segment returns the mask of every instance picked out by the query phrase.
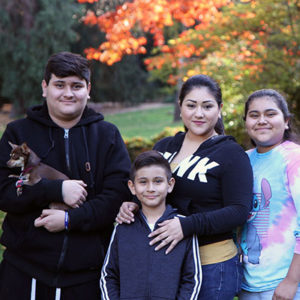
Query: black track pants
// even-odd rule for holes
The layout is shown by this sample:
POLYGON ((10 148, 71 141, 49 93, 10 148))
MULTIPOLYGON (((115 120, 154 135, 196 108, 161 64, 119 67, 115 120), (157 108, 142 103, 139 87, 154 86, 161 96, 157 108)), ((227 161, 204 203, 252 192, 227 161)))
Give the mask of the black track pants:
POLYGON ((32 300, 30 299, 39 300, 97 300, 101 299, 100 293, 99 280, 92 281, 79 285, 65 287, 60 290, 46 285, 37 280, 34 287, 32 279, 30 276, 14 267, 14 266, 3 260, 0 265, 0 299, 3 300, 32 300))

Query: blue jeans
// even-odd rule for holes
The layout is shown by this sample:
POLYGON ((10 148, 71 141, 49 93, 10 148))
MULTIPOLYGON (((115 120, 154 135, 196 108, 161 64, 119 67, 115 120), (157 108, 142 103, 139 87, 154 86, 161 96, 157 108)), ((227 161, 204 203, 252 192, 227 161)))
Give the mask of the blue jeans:
POLYGON ((237 254, 236 256, 226 261, 220 263, 205 265, 202 266, 202 273, 203 277, 202 284, 198 300, 231 300, 240 292, 242 279, 242 265, 239 261, 239 257, 237 254))

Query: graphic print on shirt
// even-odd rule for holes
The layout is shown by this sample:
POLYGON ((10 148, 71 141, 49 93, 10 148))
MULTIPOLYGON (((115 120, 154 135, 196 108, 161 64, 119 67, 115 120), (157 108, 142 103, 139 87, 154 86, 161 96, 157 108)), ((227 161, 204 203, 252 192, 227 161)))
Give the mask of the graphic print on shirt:
MULTIPOLYGON (((216 167, 220 165, 218 163, 213 161, 209 163, 209 158, 207 157, 202 158, 199 156, 196 156, 192 155, 187 157, 181 162, 178 165, 174 170, 173 173, 177 172, 176 176, 183 177, 189 168, 190 168, 194 165, 193 169, 190 172, 187 177, 189 179, 194 181, 197 175, 198 175, 199 181, 205 183, 207 183, 207 179, 206 175, 207 171, 208 170, 216 167)), ((162 155, 171 162, 170 161, 174 157, 176 153, 174 153, 171 157, 171 153, 167 152, 166 152, 162 155)))
POLYGON ((263 178, 261 182, 261 193, 255 193, 253 199, 253 208, 248 217, 247 224, 244 228, 242 244, 244 255, 244 261, 254 264, 259 264, 259 260, 261 252, 262 246, 262 240, 266 238, 267 236, 268 227, 270 214, 270 200, 272 195, 271 187, 267 179, 263 178))

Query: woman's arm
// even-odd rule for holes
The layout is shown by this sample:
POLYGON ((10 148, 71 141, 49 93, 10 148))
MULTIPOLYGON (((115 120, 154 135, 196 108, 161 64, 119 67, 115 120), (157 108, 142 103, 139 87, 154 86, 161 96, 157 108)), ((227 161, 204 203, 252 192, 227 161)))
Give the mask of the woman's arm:
POLYGON ((238 226, 243 225, 246 221, 252 206, 253 196, 253 174, 249 159, 247 155, 240 146, 233 144, 223 150, 225 159, 223 163, 224 170, 220 178, 221 195, 222 207, 217 209, 213 209, 203 212, 195 213, 181 220, 181 223, 184 236, 190 236, 196 233, 199 236, 204 236, 220 234, 230 232, 238 226))

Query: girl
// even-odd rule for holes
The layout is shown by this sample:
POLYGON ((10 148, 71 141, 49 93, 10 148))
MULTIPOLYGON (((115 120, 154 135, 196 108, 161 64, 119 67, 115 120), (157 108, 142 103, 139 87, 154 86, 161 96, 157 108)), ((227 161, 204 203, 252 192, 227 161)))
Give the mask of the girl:
POLYGON ((240 300, 271 299, 300 299, 300 290, 299 286, 300 278, 300 146, 291 141, 294 140, 291 127, 291 116, 285 99, 277 91, 269 89, 257 91, 250 95, 245 105, 245 113, 244 118, 247 131, 256 148, 247 151, 253 168, 254 178, 254 190, 253 209, 243 230, 241 244, 243 252, 244 270, 244 281, 242 285, 243 290, 240 296, 240 300))
MULTIPOLYGON (((191 236, 196 233, 199 239, 203 278, 199 299, 219 299, 226 300, 232 299, 239 290, 241 281, 240 265, 235 244, 233 240, 233 230, 238 226, 245 223, 251 206, 252 172, 249 160, 243 149, 236 143, 232 137, 224 135, 223 124, 221 116, 222 96, 220 88, 216 82, 206 75, 198 75, 190 78, 183 84, 179 98, 181 117, 187 132, 180 132, 173 137, 168 137, 160 141, 155 145, 154 149, 159 151, 170 161, 175 182, 175 187, 168 200, 182 214, 188 216, 183 219, 174 218, 161 223, 159 228, 150 234, 150 245, 155 245, 155 251, 164 247, 167 254, 186 236, 191 236)), ((127 221, 125 217, 136 206, 124 204, 117 218, 118 222, 127 221)))

